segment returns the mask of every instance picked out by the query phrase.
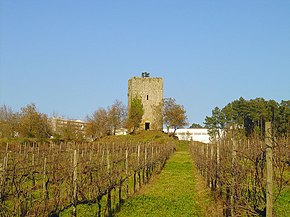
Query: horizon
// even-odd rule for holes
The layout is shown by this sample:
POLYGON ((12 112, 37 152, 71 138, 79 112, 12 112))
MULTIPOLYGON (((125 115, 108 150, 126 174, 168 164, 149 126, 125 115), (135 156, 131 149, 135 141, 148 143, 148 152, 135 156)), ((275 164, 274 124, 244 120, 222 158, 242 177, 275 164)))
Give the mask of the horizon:
POLYGON ((64 0, 47 2, 29 1, 0 1, 0 105, 6 105, 17 111, 33 102, 40 112, 51 116, 55 113, 66 118, 83 120, 101 107, 107 108, 117 99, 127 105, 127 85, 130 78, 135 76, 140 77, 142 72, 149 72, 151 77, 162 77, 164 81, 164 98, 174 98, 178 104, 182 104, 187 112, 189 126, 193 123, 203 124, 205 117, 211 115, 211 111, 217 106, 222 109, 226 104, 242 97, 247 100, 260 97, 266 100, 274 100, 279 103, 290 98, 290 39, 290 13, 290 2, 272 2, 250 1, 239 2, 223 1, 216 2, 204 1, 200 2, 184 1, 155 1, 137 2, 131 1, 115 2, 111 1, 101 2, 88 1, 84 3, 64 0))

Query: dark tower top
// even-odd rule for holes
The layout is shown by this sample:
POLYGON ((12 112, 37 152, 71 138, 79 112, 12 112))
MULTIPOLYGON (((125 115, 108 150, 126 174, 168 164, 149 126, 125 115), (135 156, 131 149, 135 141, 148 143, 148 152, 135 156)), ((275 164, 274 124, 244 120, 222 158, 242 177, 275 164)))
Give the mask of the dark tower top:
POLYGON ((142 78, 149 77, 150 77, 150 73, 146 72, 142 72, 142 78))

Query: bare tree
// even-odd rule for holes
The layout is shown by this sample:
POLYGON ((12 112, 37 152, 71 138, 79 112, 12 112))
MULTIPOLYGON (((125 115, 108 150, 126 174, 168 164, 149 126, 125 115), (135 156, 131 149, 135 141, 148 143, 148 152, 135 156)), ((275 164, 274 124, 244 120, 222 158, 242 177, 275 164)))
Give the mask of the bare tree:
POLYGON ((108 123, 110 130, 110 134, 111 132, 114 136, 115 134, 117 129, 122 127, 124 124, 126 117, 126 107, 120 100, 116 100, 112 106, 108 108, 107 114, 108 116, 108 123))
POLYGON ((109 134, 110 131, 108 123, 108 112, 107 110, 103 108, 99 108, 98 110, 94 112, 94 113, 91 117, 87 117, 88 125, 87 131, 87 135, 91 136, 94 139, 103 137, 109 134))
POLYGON ((18 117, 19 116, 18 113, 14 113, 12 109, 9 107, 5 105, 4 104, 1 108, 0 106, 0 138, 2 137, 9 138, 14 137, 16 132, 15 131, 17 127, 18 117))
POLYGON ((176 100, 172 98, 167 98, 163 100, 163 107, 162 112, 163 118, 163 122, 169 132, 169 128, 173 128, 174 130, 173 135, 174 135, 177 129, 185 126, 188 125, 187 119, 186 112, 183 106, 176 103, 176 100))

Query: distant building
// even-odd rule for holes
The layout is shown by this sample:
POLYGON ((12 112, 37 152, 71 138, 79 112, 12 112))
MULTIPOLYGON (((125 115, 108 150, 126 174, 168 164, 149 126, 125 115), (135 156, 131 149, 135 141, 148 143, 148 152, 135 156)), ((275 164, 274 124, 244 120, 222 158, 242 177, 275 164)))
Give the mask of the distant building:
POLYGON ((144 130, 162 130, 162 120, 160 119, 161 115, 157 113, 155 107, 162 103, 163 99, 163 78, 152 78, 149 73, 143 72, 141 77, 134 77, 128 80, 128 111, 131 106, 131 100, 135 97, 139 97, 142 101, 144 112, 141 123, 140 128, 144 130))
POLYGON ((115 135, 127 135, 127 129, 123 128, 119 128, 121 129, 117 129, 115 133, 115 135))
MULTIPOLYGON (((209 143, 210 141, 210 137, 208 134, 208 129, 200 128, 194 128, 192 129, 177 129, 175 133, 175 136, 177 136, 179 140, 192 141, 197 141, 205 143, 209 143)), ((171 133, 174 132, 174 129, 169 129, 170 134, 171 133)), ((162 130, 167 133, 167 129, 162 130)))
POLYGON ((56 133, 61 134, 63 129, 65 128, 69 128, 73 129, 76 134, 85 134, 85 130, 88 124, 88 123, 81 120, 70 120, 59 118, 52 118, 48 120, 50 122, 53 133, 56 133))

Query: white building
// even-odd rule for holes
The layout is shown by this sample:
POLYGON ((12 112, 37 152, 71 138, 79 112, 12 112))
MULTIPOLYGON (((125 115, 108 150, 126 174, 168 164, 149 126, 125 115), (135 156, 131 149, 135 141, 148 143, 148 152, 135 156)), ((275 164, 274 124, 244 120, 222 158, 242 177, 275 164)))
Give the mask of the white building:
POLYGON ((85 132, 85 128, 87 127, 88 123, 81 120, 70 120, 61 118, 57 118, 53 117, 54 118, 49 119, 50 125, 51 123, 52 131, 55 132, 61 132, 62 129, 66 127, 71 127, 69 128, 74 129, 75 132, 82 133, 84 134, 85 132))
MULTIPOLYGON (((208 129, 200 128, 195 128, 191 129, 191 128, 189 129, 177 129, 175 133, 175 136, 177 136, 179 140, 193 141, 197 141, 205 143, 209 143, 210 141, 210 137, 208 134, 208 129)), ((169 129, 169 132, 172 133, 174 132, 174 129, 169 129)), ((167 129, 162 130, 167 133, 167 129)))
POLYGON ((117 129, 115 133, 115 135, 127 135, 127 129, 123 128, 119 128, 121 129, 117 129))

